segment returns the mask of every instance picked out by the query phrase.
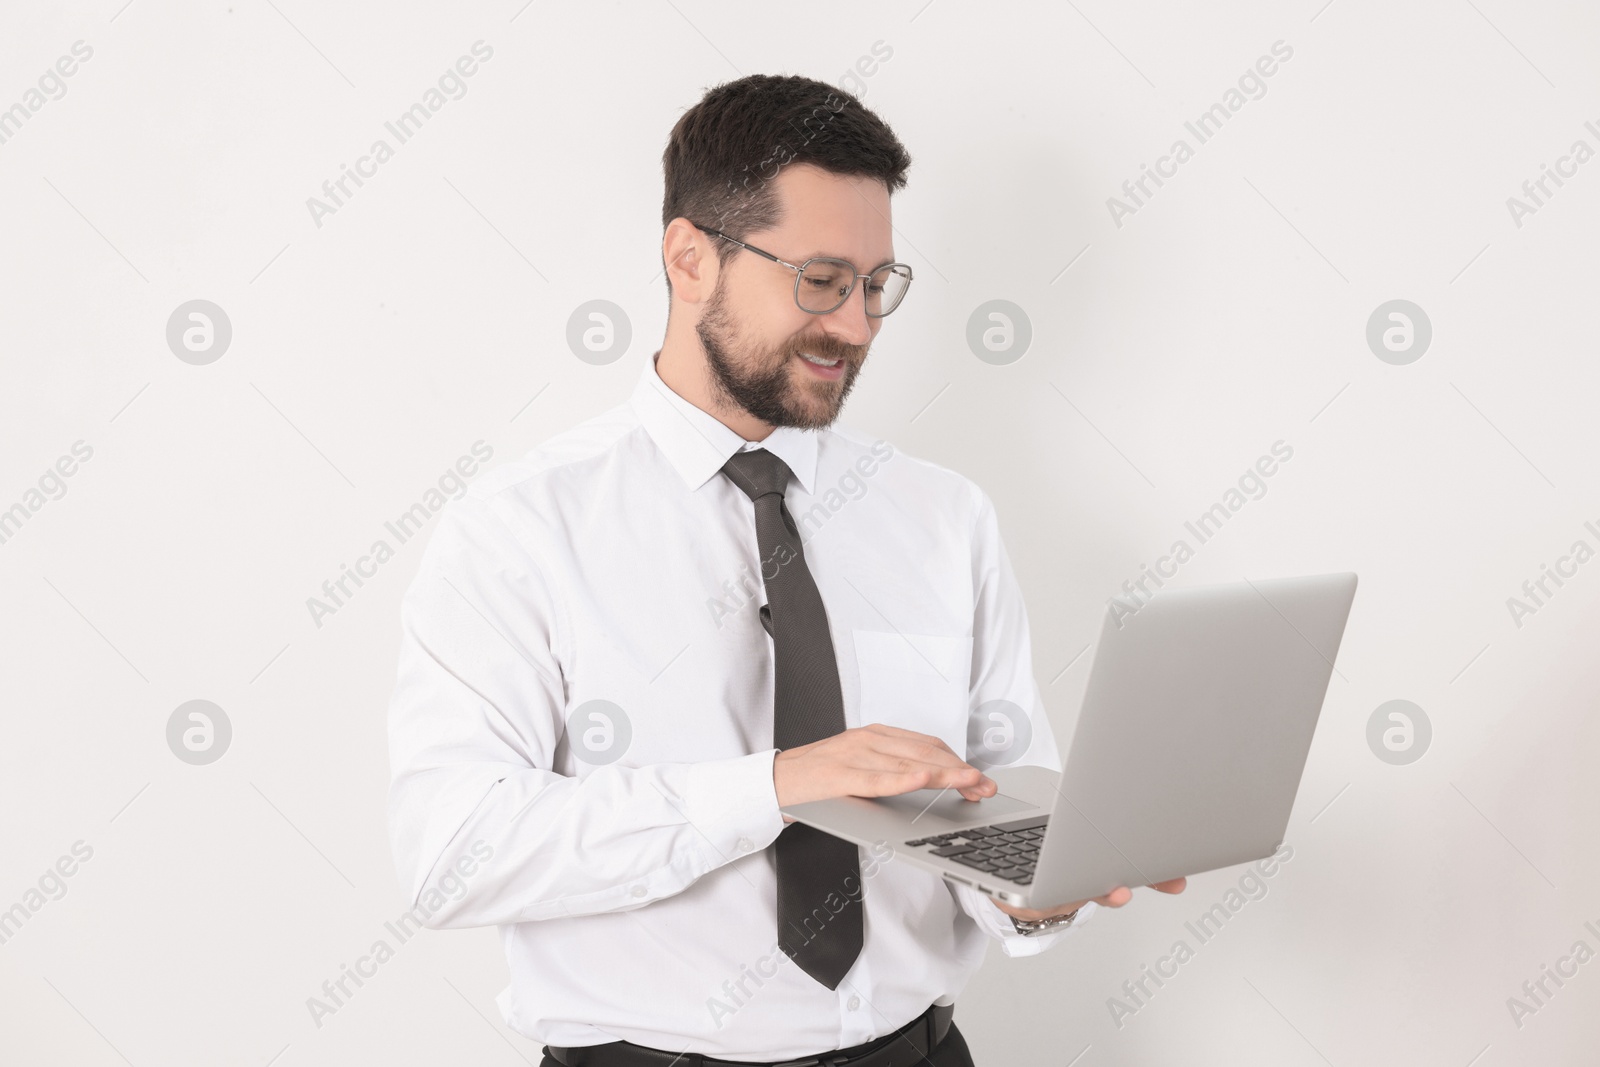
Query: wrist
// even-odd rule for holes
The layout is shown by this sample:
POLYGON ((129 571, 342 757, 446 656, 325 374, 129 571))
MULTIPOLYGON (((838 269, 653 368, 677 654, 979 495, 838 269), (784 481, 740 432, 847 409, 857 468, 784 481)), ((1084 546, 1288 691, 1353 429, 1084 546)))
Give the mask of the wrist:
POLYGON ((1070 927, 1081 909, 1081 906, 1067 913, 1036 920, 1019 919, 1015 916, 1009 916, 1017 932, 1026 937, 1040 936, 1045 933, 1066 929, 1070 927))

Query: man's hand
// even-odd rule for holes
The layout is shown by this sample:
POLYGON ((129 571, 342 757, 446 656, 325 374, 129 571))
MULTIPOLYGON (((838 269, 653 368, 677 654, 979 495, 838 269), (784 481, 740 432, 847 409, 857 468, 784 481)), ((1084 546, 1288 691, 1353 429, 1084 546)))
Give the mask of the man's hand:
MULTIPOLYGON (((994 900, 997 907, 1012 917, 1026 921, 1037 920, 1071 913, 1089 901, 1081 901, 1046 910, 1014 908, 994 900)), ((1127 887, 1121 886, 1104 895, 1092 899, 1095 903, 1108 907, 1122 907, 1132 899, 1132 891, 1127 887)), ((1150 888, 1169 894, 1181 893, 1186 888, 1186 878, 1180 877, 1167 881, 1151 884, 1150 888)))
MULTIPOLYGON (((847 730, 814 743, 778 752, 774 762, 774 781, 779 807, 842 796, 874 797, 896 795, 924 788, 956 789, 965 799, 975 801, 994 795, 998 788, 994 781, 956 755, 940 738, 877 723, 847 730)), ((1034 920, 1071 913, 1088 901, 1081 901, 1046 910, 1014 908, 996 901, 996 906, 1017 919, 1034 920)), ((1132 899, 1132 889, 1122 886, 1092 900, 1106 907, 1122 907, 1132 899)), ((1177 894, 1186 888, 1186 877, 1150 885, 1162 893, 1177 894)), ((783 816, 785 824, 795 821, 783 816)))
MULTIPOLYGON (((880 724, 849 729, 814 743, 778 752, 773 770, 778 805, 783 806, 844 796, 874 797, 896 795, 923 788, 956 788, 965 799, 977 801, 995 794, 997 787, 993 780, 961 759, 938 737, 880 724)), ((784 815, 785 823, 795 821, 784 815)))

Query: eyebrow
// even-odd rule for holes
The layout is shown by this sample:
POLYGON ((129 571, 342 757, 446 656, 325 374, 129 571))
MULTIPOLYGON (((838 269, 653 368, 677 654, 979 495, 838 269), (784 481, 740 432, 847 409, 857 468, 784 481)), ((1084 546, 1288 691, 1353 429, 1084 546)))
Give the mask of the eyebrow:
MULTIPOLYGON (((849 257, 826 251, 813 251, 795 261, 802 264, 808 259, 818 258, 837 259, 852 262, 849 257)), ((888 258, 882 259, 871 267, 867 273, 897 261, 892 255, 888 258)))

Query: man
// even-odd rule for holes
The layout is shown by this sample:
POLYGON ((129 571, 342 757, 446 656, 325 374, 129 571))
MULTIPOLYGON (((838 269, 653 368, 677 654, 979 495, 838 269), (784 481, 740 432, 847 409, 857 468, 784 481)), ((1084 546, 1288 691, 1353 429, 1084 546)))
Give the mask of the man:
POLYGON ((878 796, 936 787, 979 801, 996 785, 964 758, 970 710, 1006 698, 1031 716, 1032 746, 1016 761, 1061 766, 1032 672, 1028 621, 988 497, 964 477, 833 425, 880 327, 908 290, 912 269, 894 261, 889 196, 904 185, 910 157, 886 124, 856 101, 806 78, 751 76, 713 89, 675 125, 666 151, 663 256, 671 303, 665 339, 627 402, 485 476, 443 514, 404 602, 398 682, 390 710, 392 839, 401 882, 434 928, 499 925, 512 979, 498 1001, 509 1026, 546 1044, 544 1067, 811 1060, 871 1067, 972 1064, 950 1007, 995 938, 1009 956, 1035 953, 1063 938, 1064 920, 1126 903, 1130 889, 1044 911, 1018 910, 894 860, 891 847, 863 850, 781 816, 779 806, 841 795, 878 796))

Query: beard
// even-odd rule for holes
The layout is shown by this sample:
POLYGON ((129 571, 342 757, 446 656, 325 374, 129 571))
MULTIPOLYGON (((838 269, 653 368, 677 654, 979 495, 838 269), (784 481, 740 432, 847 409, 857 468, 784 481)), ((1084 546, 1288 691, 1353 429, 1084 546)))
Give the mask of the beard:
POLYGON ((725 290, 721 280, 695 327, 704 350, 718 399, 725 405, 734 406, 772 426, 819 430, 833 424, 854 384, 866 354, 867 346, 853 346, 821 333, 811 337, 795 337, 769 348, 744 340, 726 308, 725 290), (842 359, 844 373, 836 382, 816 377, 793 365, 801 351, 823 359, 842 359))

